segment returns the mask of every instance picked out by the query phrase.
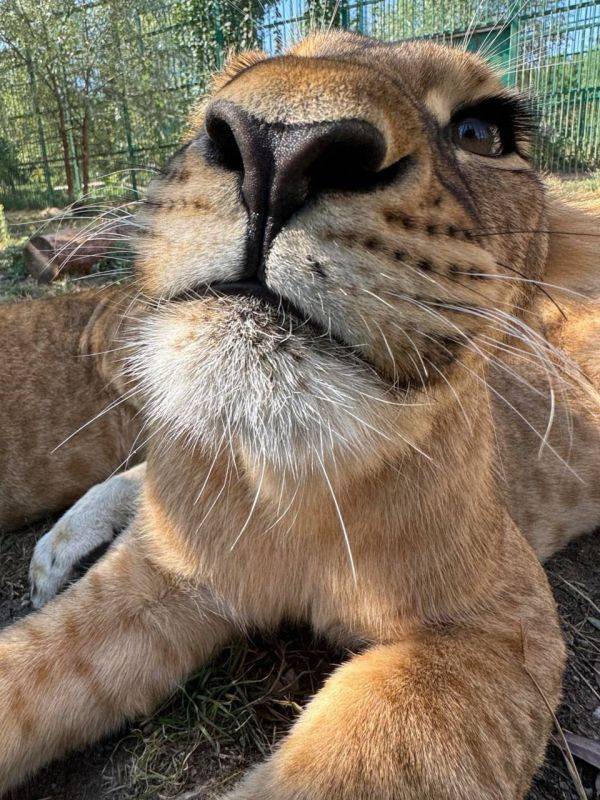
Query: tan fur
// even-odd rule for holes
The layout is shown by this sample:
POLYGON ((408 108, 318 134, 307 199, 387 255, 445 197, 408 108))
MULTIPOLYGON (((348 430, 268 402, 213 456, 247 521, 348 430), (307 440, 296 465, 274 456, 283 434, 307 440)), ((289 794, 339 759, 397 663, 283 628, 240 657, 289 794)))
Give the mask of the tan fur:
MULTIPOLYGON (((141 391, 151 435, 141 508, 121 543, 65 594, 0 636, 0 789, 8 789, 43 762, 115 728, 124 719, 147 712, 160 696, 228 639, 255 627, 272 628, 284 619, 303 620, 338 643, 363 651, 334 673, 275 752, 228 796, 232 800, 521 800, 543 755, 559 694, 565 654, 553 601, 541 567, 523 532, 542 558, 598 522, 597 340, 593 250, 569 229, 568 252, 559 237, 568 209, 549 206, 542 184, 523 158, 493 161, 454 152, 429 133, 443 95, 451 107, 502 89, 481 60, 431 45, 384 46, 346 33, 310 37, 286 58, 238 60, 217 84, 216 97, 234 102, 259 119, 300 123, 360 116, 378 127, 387 142, 386 165, 410 153, 415 167, 395 183, 372 193, 326 193, 293 216, 274 241, 265 264, 268 283, 347 344, 345 348, 250 298, 195 293, 199 283, 236 280, 242 275, 246 218, 234 173, 204 163, 191 140, 151 190, 139 250, 137 281, 146 301, 132 337, 129 371, 141 391), (586 265, 585 297, 557 292, 566 320, 538 287, 545 274, 562 286, 581 274, 576 264, 586 265), (437 98, 431 110, 418 99, 437 98), (168 301, 184 291, 187 301, 168 301)), ((191 120, 198 131, 206 103, 191 120)))
POLYGON ((11 529, 67 507, 92 485, 102 480, 126 461, 130 446, 139 431, 140 421, 135 419, 130 404, 118 402, 126 389, 113 364, 118 353, 109 352, 98 357, 94 355, 119 346, 117 329, 128 303, 122 292, 88 290, 65 296, 28 303, 3 304, 0 315, 1 364, 0 402, 0 531, 11 529), (97 422, 86 424, 100 414, 97 422), (114 409, 102 415, 114 403, 114 409))

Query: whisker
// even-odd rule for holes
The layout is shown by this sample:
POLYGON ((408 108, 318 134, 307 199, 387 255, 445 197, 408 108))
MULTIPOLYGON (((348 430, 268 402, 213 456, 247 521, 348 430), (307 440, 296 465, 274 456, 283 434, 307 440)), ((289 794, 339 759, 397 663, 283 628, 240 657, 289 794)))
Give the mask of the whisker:
POLYGON ((337 498, 321 456, 315 449, 314 451, 320 466, 328 488, 331 495, 341 528, 353 578, 354 583, 357 584, 357 574, 347 529, 337 498))
POLYGON ((230 547, 230 552, 233 550, 244 532, 247 528, 253 515, 258 502, 264 478, 266 467, 266 460, 263 460, 261 475, 258 484, 253 502, 246 520, 243 525, 231 546, 230 547))
POLYGON ((111 402, 108 406, 85 423, 79 427, 59 444, 50 451, 50 455, 54 454, 57 450, 63 446, 79 433, 83 430, 106 414, 125 402, 129 401, 132 397, 139 393, 140 389, 136 389, 120 397, 116 400, 111 402))

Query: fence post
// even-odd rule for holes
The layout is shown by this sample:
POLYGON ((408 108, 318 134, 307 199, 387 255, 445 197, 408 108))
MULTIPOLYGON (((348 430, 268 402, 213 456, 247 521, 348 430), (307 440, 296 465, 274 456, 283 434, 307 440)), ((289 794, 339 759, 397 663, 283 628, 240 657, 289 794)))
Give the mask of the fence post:
POLYGON ((348 29, 350 20, 349 17, 349 8, 347 0, 342 0, 340 4, 339 10, 340 16, 340 24, 343 29, 348 29))
POLYGON ((4 208, 2 204, 0 204, 0 250, 8 246, 9 242, 9 234, 8 227, 6 219, 4 212, 4 208))
POLYGON ((224 61, 223 57, 224 45, 225 44, 222 26, 221 13, 220 0, 215 0, 214 5, 215 38, 216 47, 215 60, 217 69, 220 70, 223 66, 224 61))
POLYGON ((43 127, 41 112, 38 104, 36 79, 30 55, 28 51, 26 60, 32 100, 32 105, 37 123, 38 137, 42 159, 42 163, 48 198, 48 202, 51 204, 54 198, 54 191, 50 171, 46 143, 43 127))
POLYGON ((362 0, 358 0, 357 5, 357 31, 363 35, 365 31, 365 9, 364 4, 362 0))
MULTIPOLYGON (((135 151, 133 139, 133 135, 125 85, 121 71, 119 74, 119 91, 121 102, 121 109, 123 116, 123 122, 127 146, 131 186, 134 192, 137 194, 137 177, 135 169, 135 151)), ((119 21, 114 2, 110 3, 113 40, 119 59, 122 63, 122 53, 121 40, 119 32, 119 21)), ((136 19, 136 24, 139 25, 139 15, 136 19)))
POLYGON ((73 133, 73 125, 70 105, 68 93, 68 88, 66 70, 63 63, 62 65, 65 108, 65 119, 67 127, 67 136, 68 146, 73 172, 73 191, 76 200, 81 196, 81 183, 79 166, 73 133))
POLYGON ((123 89, 123 100, 122 104, 123 116, 130 167, 130 178, 133 191, 137 194, 137 177, 135 169, 135 151, 133 141, 133 136, 129 111, 126 94, 123 89))
POLYGON ((519 30, 519 18, 515 14, 510 21, 509 30, 508 66, 505 78, 506 85, 510 87, 516 86, 517 82, 517 64, 518 52, 519 30))

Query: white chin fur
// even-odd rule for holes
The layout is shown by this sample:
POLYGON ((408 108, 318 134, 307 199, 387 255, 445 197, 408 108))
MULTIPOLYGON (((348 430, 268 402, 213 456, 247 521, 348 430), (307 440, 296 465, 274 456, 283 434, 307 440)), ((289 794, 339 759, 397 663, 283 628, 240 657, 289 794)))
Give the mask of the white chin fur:
POLYGON ((297 322, 288 331, 276 320, 275 313, 249 298, 209 298, 198 301, 181 303, 163 309, 141 322, 130 362, 131 373, 141 387, 148 418, 154 424, 193 443, 212 448, 231 446, 268 465, 298 473, 343 454, 360 455, 379 447, 390 434, 390 396, 387 386, 366 366, 297 322))

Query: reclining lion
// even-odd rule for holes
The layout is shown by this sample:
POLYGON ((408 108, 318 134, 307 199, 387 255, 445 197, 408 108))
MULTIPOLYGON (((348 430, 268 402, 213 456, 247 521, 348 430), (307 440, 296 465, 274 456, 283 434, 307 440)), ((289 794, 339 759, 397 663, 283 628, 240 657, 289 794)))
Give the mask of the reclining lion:
POLYGON ((524 797, 543 755, 560 692, 565 652, 552 596, 539 561, 600 522, 596 219, 551 201, 530 162, 531 119, 526 104, 477 57, 428 43, 390 45, 346 33, 314 35, 276 59, 254 52, 235 58, 216 80, 213 95, 192 116, 186 141, 151 189, 138 222, 136 274, 131 288, 3 307, 2 523, 5 527, 64 506, 144 449, 147 464, 94 488, 39 545, 32 566, 35 602, 40 606, 64 584, 73 563, 133 516, 126 530, 81 581, 0 635, 0 791, 14 787, 37 767, 150 711, 171 688, 235 637, 297 619, 355 652, 327 681, 271 756, 226 796, 232 800, 510 800, 524 797))

